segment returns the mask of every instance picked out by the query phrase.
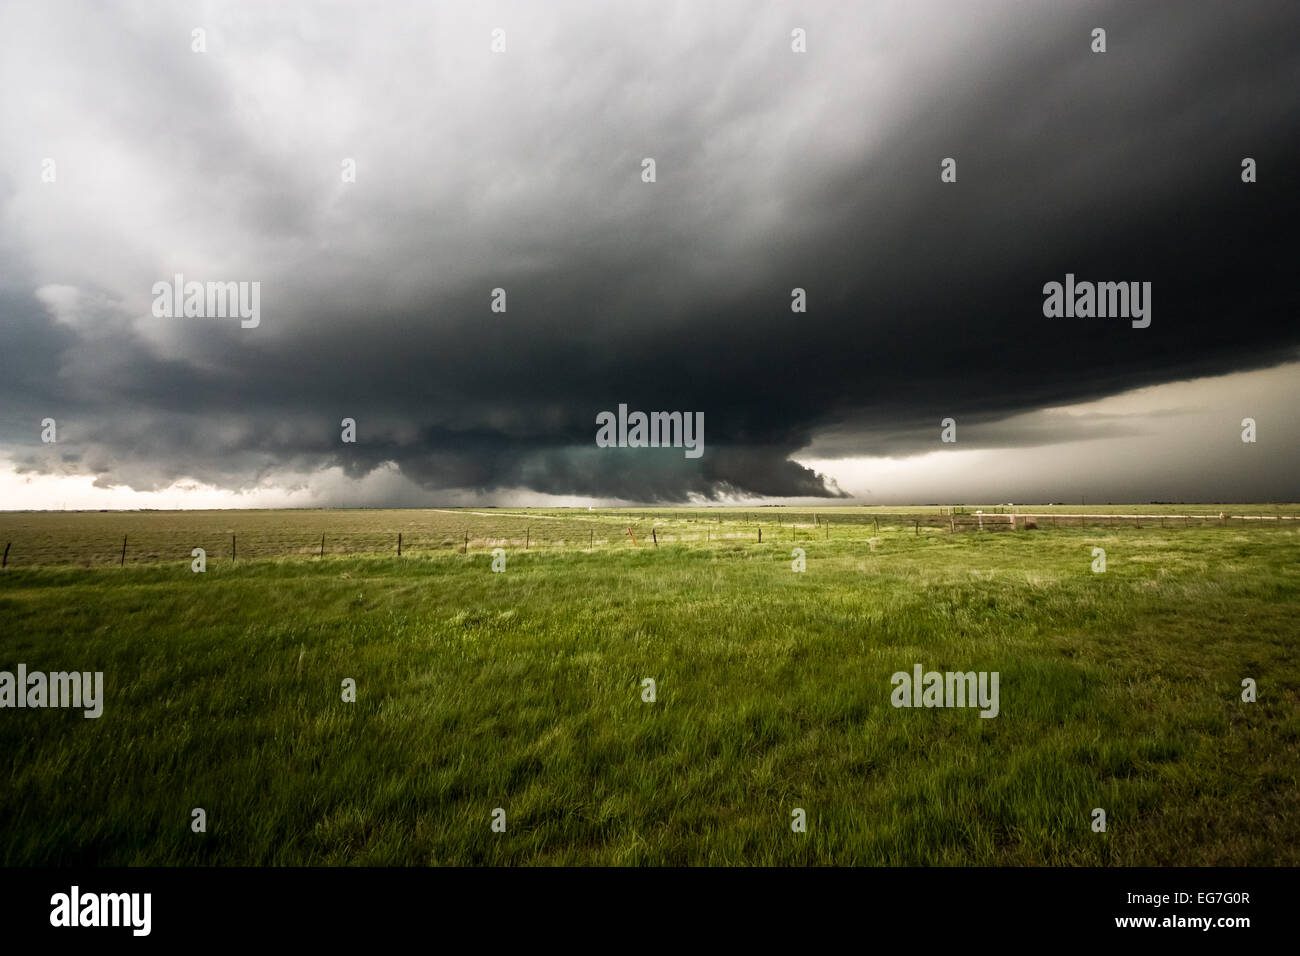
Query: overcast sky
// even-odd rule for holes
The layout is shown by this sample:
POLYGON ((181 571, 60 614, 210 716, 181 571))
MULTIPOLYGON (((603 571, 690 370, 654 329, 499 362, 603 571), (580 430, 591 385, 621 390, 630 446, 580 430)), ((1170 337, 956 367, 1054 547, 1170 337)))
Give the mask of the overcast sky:
POLYGON ((780 2, 73 3, 54 0, 0 5, 0 508, 396 505, 836 499, 870 502, 1265 501, 1299 499, 1300 292, 1300 6, 1295 0, 780 2), (704 413, 704 451, 596 447, 596 414, 628 408, 704 413), (1043 285, 1081 280, 1152 283, 1149 328, 1121 318, 1045 317, 1043 285), (260 323, 154 315, 154 282, 260 282, 260 323), (940 442, 942 419, 956 420, 956 443, 940 442), (806 289, 807 312, 791 312, 793 288, 806 289), (956 182, 941 182, 940 162, 956 159, 956 182), (1256 160, 1258 182, 1242 182, 1243 158, 1256 160), (355 443, 340 440, 344 417, 357 421, 355 443), (57 442, 41 442, 44 418, 56 420, 57 442), (1246 417, 1256 419, 1256 442, 1240 440, 1246 417), (493 289, 506 290, 506 312, 492 311, 493 289), (1096 27, 1106 29, 1106 53, 1092 52, 1096 27))

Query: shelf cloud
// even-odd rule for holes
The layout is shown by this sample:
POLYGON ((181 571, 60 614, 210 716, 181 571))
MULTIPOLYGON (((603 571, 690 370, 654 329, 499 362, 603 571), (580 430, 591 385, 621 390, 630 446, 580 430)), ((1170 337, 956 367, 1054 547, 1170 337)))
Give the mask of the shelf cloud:
MULTIPOLYGON (((5 5, 0 21, 0 289, 0 453, 27 479, 92 476, 98 486, 157 491, 183 479, 240 492, 290 474, 401 475, 392 503, 490 499, 504 491, 643 502, 746 498, 837 498, 863 490, 836 472, 836 461, 914 458, 941 451, 940 421, 954 419, 960 448, 1026 452, 1026 468, 1052 469, 1033 449, 1130 439, 1155 429, 1190 455, 1246 415, 1216 390, 1224 421, 1200 413, 1197 389, 1177 385, 1178 405, 1142 415, 1059 412, 1135 390, 1291 366, 1300 359, 1297 214, 1300 210, 1300 11, 1292 1, 1017 3, 557 3, 328 5, 67 3, 5 5), (597 415, 620 406, 703 415, 706 450, 597 446, 597 415), (1047 285, 1137 283, 1149 324, 1077 308, 1044 309, 1047 285), (259 319, 185 311, 185 281, 207 284, 257 283, 259 319), (57 421, 58 441, 41 442, 43 419, 57 421), (161 316, 153 288, 173 287, 161 316), (355 421, 355 441, 341 441, 342 419, 355 421)), ((1294 490, 1289 452, 1224 463, 1211 485, 1179 484, 1180 493, 1234 496, 1294 490)), ((1150 490, 1160 466, 1119 443, 1097 493, 1150 490)), ((1269 410, 1286 404, 1272 377, 1269 410)))

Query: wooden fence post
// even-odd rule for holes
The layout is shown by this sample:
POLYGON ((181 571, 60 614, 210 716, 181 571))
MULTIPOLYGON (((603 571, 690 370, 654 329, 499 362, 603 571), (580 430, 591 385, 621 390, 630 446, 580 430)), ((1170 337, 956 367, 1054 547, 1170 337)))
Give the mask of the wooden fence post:
POLYGON ((127 537, 125 534, 124 536, 121 559, 120 563, 120 567, 124 567, 124 563, 127 545, 127 537))
POLYGON ((464 543, 462 551, 463 554, 467 554, 468 540, 468 533, 467 529, 464 533, 464 543))
POLYGON ((236 560, 237 558, 236 539, 236 535, 232 533, 232 562, 236 560))
POLYGON ((654 543, 654 547, 657 548, 657 530, 652 526, 652 538, 654 543))
POLYGON ((0 568, 7 567, 7 557, 11 546, 11 542, 8 542, 5 548, 2 561, 0 561, 0 568))
POLYGON ((919 519, 914 521, 915 528, 915 532, 916 536, 919 536, 919 519))
POLYGON ((589 550, 594 550, 594 530, 590 530, 590 535, 589 550))
POLYGON ((324 550, 325 544, 325 534, 322 532, 320 553, 320 557, 323 561, 324 550))
POLYGON ((758 543, 761 544, 762 542, 762 531, 761 526, 758 529, 758 543))
POLYGON ((526 528, 526 535, 525 550, 529 550, 530 538, 530 528, 526 528))
POLYGON ((400 558, 402 551, 402 534, 403 533, 399 532, 397 546, 397 553, 400 558))

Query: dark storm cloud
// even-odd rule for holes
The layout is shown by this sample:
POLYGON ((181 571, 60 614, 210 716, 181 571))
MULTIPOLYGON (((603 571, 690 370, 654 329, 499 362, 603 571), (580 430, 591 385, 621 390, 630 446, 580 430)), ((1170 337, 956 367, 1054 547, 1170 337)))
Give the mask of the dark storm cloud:
MULTIPOLYGON (((131 56, 120 62, 97 47, 83 63, 67 38, 53 88, 90 90, 98 73, 112 102, 57 97, 65 124, 95 113, 143 198, 154 183, 170 201, 115 230, 3 189, 2 370, 3 434, 21 468, 37 472, 95 471, 102 483, 155 489, 182 475, 239 488, 274 470, 337 466, 358 477, 390 460, 426 488, 513 488, 648 501, 731 494, 822 496, 839 490, 788 457, 811 445, 822 457, 917 453, 950 415, 990 447, 1049 443, 1054 423, 1012 416, 1161 382, 1278 364, 1297 355, 1296 224, 1300 146, 1300 20, 1293 2, 921 5, 618 8, 593 15, 580 5, 539 16, 508 6, 495 15, 370 11, 365 22, 311 15, 216 24, 208 61, 189 53, 187 15, 120 20, 82 11, 131 56), (263 325, 148 318, 148 287, 176 271, 202 279, 261 279, 263 325), (705 412, 705 454, 594 447, 595 415, 622 402, 633 409, 705 412), (1042 285, 1065 277, 1152 282, 1152 323, 1042 317, 1042 285), (68 423, 57 455, 33 442, 45 414, 68 423), (495 61, 482 51, 491 26, 507 27, 510 50, 495 61), (358 183, 338 185, 342 156, 358 158, 358 183), (791 26, 808 29, 809 53, 789 52, 791 26), (1260 183, 1240 182, 1241 157, 1259 161, 1260 183), (358 444, 338 442, 342 417, 358 420, 358 444), (1093 26, 1108 29, 1108 53, 1088 51, 1093 26), (957 158, 958 183, 939 182, 939 160, 957 158), (790 289, 807 289, 809 313, 791 314, 790 289), (658 183, 640 182, 641 157, 657 159, 658 183), (489 312, 489 291, 507 289, 508 313, 489 312), (28 224, 60 214, 62 233, 28 224)), ((6 141, 32 140, 32 111, 5 114, 6 141)), ((1123 422, 1076 423, 1071 438, 1126 434, 1123 422)), ((44 41, 77 19, 37 14, 44 41)))

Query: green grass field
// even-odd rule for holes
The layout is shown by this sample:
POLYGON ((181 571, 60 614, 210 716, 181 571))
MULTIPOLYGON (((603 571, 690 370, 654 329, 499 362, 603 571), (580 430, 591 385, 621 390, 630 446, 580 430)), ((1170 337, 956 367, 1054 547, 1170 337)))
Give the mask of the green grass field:
MULTIPOLYGON (((1300 529, 1290 524, 1047 528, 998 534, 878 525, 870 509, 530 511, 526 512, 248 512, 0 515, 0 544, 15 542, 0 584, 0 669, 104 671, 104 716, 65 710, 0 709, 5 778, 0 794, 0 864, 735 864, 1294 865, 1300 862, 1300 664, 1300 529), (1000 713, 891 707, 892 673, 924 669, 1000 673, 1000 713), (192 573, 190 547, 208 547, 207 573, 192 573), (506 548, 506 572, 492 573, 490 547, 506 548), (193 807, 207 810, 207 833, 190 831, 193 807), (1258 681, 1258 702, 1241 701, 1245 677, 1258 681), (791 571, 793 547, 807 551, 806 573, 791 571), (1106 549, 1106 573, 1092 573, 1093 547, 1106 549), (791 831, 793 809, 806 810, 807 833, 791 831), (1092 831, 1093 808, 1107 811, 1107 832, 1092 831), (341 700, 343 679, 357 681, 356 703, 341 700), (139 545, 118 568, 122 534, 139 545), (655 679, 657 701, 642 701, 642 679, 655 679), (505 809, 506 833, 492 832, 493 809, 505 809), (239 559, 231 562, 228 535, 239 534, 239 559), (356 554, 331 552, 331 534, 356 554)), ((1236 506, 1235 513, 1279 513, 1273 506, 1236 506)))

